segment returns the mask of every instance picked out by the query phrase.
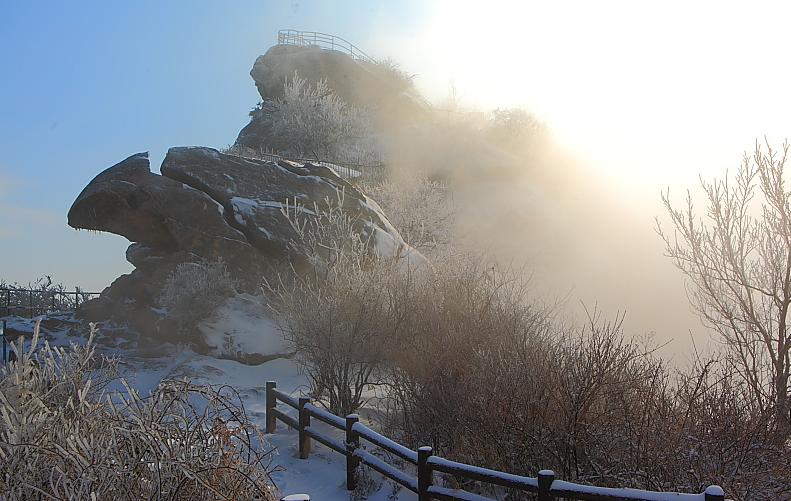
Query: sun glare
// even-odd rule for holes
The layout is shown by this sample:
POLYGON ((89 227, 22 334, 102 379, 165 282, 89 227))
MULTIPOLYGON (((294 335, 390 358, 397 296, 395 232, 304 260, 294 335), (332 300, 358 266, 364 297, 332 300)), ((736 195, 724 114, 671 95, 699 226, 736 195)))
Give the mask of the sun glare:
POLYGON ((534 112, 550 126, 559 142, 593 167, 600 174, 630 192, 637 186, 657 191, 661 185, 693 183, 698 174, 712 175, 734 165, 755 138, 782 139, 791 124, 791 101, 786 97, 791 80, 786 55, 788 4, 756 3, 743 4, 671 2, 652 4, 629 2, 549 2, 538 5, 531 2, 488 2, 474 6, 446 1, 433 3, 418 34, 399 48, 418 74, 418 82, 427 93, 440 100, 454 86, 464 105, 488 109, 500 106, 522 106, 534 112))

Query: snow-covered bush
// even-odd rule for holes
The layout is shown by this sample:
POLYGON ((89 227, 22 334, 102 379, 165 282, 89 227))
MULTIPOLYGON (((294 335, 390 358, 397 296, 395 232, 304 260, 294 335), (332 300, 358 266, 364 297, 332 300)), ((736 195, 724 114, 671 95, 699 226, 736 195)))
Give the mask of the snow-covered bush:
POLYGON ((93 499, 97 500, 136 499, 210 500, 221 499, 277 499, 268 477, 268 453, 263 452, 261 436, 245 414, 239 395, 227 387, 196 386, 186 381, 164 381, 148 396, 142 396, 122 380, 123 392, 109 391, 109 385, 116 380, 116 361, 97 355, 92 344, 93 334, 87 345, 64 349, 39 344, 37 327, 30 348, 24 353, 18 344, 19 360, 0 368, 0 499, 93 499))
POLYGON ((391 58, 383 58, 375 61, 371 68, 388 84, 392 86, 399 91, 414 91, 414 81, 415 75, 409 73, 402 69, 396 61, 391 58))
POLYGON ((180 328, 184 330, 193 327, 202 320, 210 316, 226 299, 234 294, 238 285, 230 274, 222 261, 214 262, 188 263, 178 264, 165 283, 159 299, 162 306, 167 308, 169 316, 178 322, 180 328))
POLYGON ((424 177, 405 176, 397 180, 391 179, 363 182, 362 189, 380 205, 390 221, 408 244, 429 258, 445 254, 450 246, 455 226, 456 209, 450 188, 447 184, 424 177))
POLYGON ((270 147, 285 155, 300 158, 310 158, 341 163, 368 164, 380 157, 375 138, 371 132, 371 115, 366 111, 343 101, 329 86, 325 79, 312 84, 295 73, 291 79, 285 81, 283 98, 261 103, 251 114, 255 120, 263 121, 269 130, 270 147))
POLYGON ((313 397, 322 400, 333 413, 344 415, 354 412, 365 401, 365 389, 378 380, 380 365, 385 359, 386 347, 382 340, 386 334, 381 323, 389 289, 385 284, 397 265, 394 259, 376 257, 369 252, 369 241, 356 231, 356 219, 340 210, 343 204, 342 194, 337 202, 327 200, 326 206, 307 208, 296 205, 283 207, 284 213, 296 231, 311 264, 309 273, 284 276, 265 284, 265 289, 274 300, 272 304, 286 338, 293 346, 298 361, 311 382, 313 397))
POLYGON ((517 108, 499 108, 494 110, 484 129, 484 133, 491 141, 509 151, 521 153, 542 148, 546 145, 549 139, 549 133, 546 126, 533 115, 523 109, 517 108))

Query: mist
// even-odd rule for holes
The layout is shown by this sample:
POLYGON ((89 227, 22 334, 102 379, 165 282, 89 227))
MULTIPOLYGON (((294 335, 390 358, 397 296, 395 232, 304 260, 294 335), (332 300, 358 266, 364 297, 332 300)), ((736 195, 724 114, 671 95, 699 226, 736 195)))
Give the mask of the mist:
POLYGON ((393 56, 414 77, 417 88, 441 109, 451 101, 463 112, 489 112, 495 108, 514 107, 525 109, 546 125, 549 138, 540 156, 528 151, 505 160, 495 153, 476 151, 463 136, 432 137, 423 151, 411 141, 409 152, 394 162, 407 169, 425 165, 481 174, 456 180, 454 194, 458 212, 454 227, 457 240, 531 272, 537 293, 564 298, 569 315, 584 315, 583 306, 597 307, 610 316, 625 311, 627 331, 636 336, 649 335, 669 353, 688 353, 693 345, 702 350, 714 342, 689 306, 684 279, 664 254, 663 243, 656 233, 655 217, 664 218, 659 193, 668 188, 673 199, 698 190, 699 176, 707 180, 734 171, 757 140, 782 141, 791 125, 791 102, 785 92, 791 77, 784 61, 783 7, 767 4, 741 6, 664 4, 644 7, 618 1, 593 4, 514 5, 498 2, 474 9, 447 2, 432 3, 424 23, 407 34, 377 29, 366 45, 393 56), (493 166, 508 164, 506 177, 488 174, 493 166))

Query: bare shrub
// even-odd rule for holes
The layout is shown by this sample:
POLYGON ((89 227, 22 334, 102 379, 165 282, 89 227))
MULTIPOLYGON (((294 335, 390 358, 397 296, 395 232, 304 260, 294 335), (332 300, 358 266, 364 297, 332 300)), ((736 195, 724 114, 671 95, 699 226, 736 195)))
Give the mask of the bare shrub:
POLYGON ((14 348, 19 352, 19 360, 0 369, 0 491, 3 499, 87 499, 108 500, 133 498, 164 499, 276 499, 267 471, 269 454, 261 451, 262 437, 247 417, 238 394, 228 387, 197 386, 185 381, 164 381, 145 398, 121 380, 126 391, 108 393, 108 386, 115 377, 116 361, 97 356, 92 345, 93 334, 86 346, 73 345, 69 350, 39 344, 37 327, 31 348, 23 354, 21 343, 14 348))
POLYGON ((388 298, 387 280, 392 274, 398 258, 380 258, 370 251, 372 234, 365 237, 356 230, 357 219, 342 211, 342 193, 337 203, 327 200, 325 208, 317 205, 310 209, 296 205, 285 205, 283 211, 297 233, 311 264, 310 273, 290 275, 264 285, 274 300, 273 306, 286 337, 297 353, 297 360, 311 381, 313 398, 323 400, 331 411, 341 415, 352 413, 363 404, 365 388, 378 382, 379 367, 385 358, 385 347, 382 341, 386 333, 382 322, 388 298))
POLYGON ((202 320, 209 317, 223 302, 227 298, 232 296, 235 292, 238 284, 231 276, 222 260, 214 262, 186 263, 179 264, 167 279, 165 283, 159 299, 162 306, 168 309, 169 316, 178 322, 179 327, 183 331, 193 327, 202 320))
MULTIPOLYGON (((724 360, 700 361, 685 371, 675 371, 644 344, 626 339, 621 328, 622 316, 610 322, 594 311, 585 325, 561 325, 548 309, 526 307, 531 303, 516 300, 523 293, 519 287, 480 286, 480 277, 467 282, 448 282, 448 290, 433 296, 439 302, 450 300, 463 309, 418 314, 412 345, 404 345, 387 381, 390 431, 412 446, 432 445, 438 453, 457 460, 519 474, 534 475, 542 468, 554 469, 562 478, 600 485, 697 492, 714 483, 724 486, 729 494, 742 499, 778 499, 788 495, 790 483, 788 449, 772 445, 770 419, 744 405, 750 392, 724 360)), ((491 284, 513 282, 492 279, 491 284)), ((476 491, 483 486, 467 485, 476 491)))
MULTIPOLYGON (((583 325, 569 324, 555 317, 555 305, 536 300, 522 271, 494 266, 479 258, 447 260, 419 272, 405 272, 387 261, 344 251, 333 238, 348 242, 350 225, 339 224, 314 231, 313 245, 329 264, 276 290, 274 304, 312 382, 314 395, 339 415, 354 411, 374 394, 385 410, 387 431, 411 446, 432 445, 437 453, 461 461, 520 474, 535 475, 540 468, 553 468, 562 478, 599 485, 699 492, 709 484, 720 484, 736 499, 778 499, 789 494, 789 450, 770 441, 771 421, 767 413, 756 413, 749 405, 750 391, 728 356, 696 362, 680 371, 656 355, 649 341, 629 340, 622 331, 622 315, 610 321, 594 310, 583 325)), ((470 489, 486 491, 481 485, 467 485, 470 489)))

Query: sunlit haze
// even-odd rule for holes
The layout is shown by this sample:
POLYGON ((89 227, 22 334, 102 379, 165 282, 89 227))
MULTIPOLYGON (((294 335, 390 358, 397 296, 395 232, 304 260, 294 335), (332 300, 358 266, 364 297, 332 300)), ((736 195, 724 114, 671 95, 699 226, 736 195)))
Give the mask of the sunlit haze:
POLYGON ((574 287, 573 299, 601 305, 610 313, 615 309, 627 309, 627 324, 636 332, 655 332, 659 342, 673 338, 685 346, 691 333, 704 345, 703 328, 690 310, 682 278, 662 254, 662 244, 654 232, 653 218, 661 213, 659 194, 665 187, 680 197, 687 188, 696 188, 699 174, 708 178, 736 170, 744 153, 765 136, 778 145, 791 131, 791 72, 787 60, 788 4, 753 2, 491 2, 463 5, 451 1, 431 3, 407 37, 388 35, 383 22, 370 43, 404 61, 426 93, 441 102, 454 88, 463 105, 475 110, 520 105, 533 112, 550 127, 559 146, 579 161, 588 178, 573 209, 545 207, 546 212, 561 212, 552 232, 585 234, 588 240, 564 239, 562 253, 546 280, 557 288, 574 287))

